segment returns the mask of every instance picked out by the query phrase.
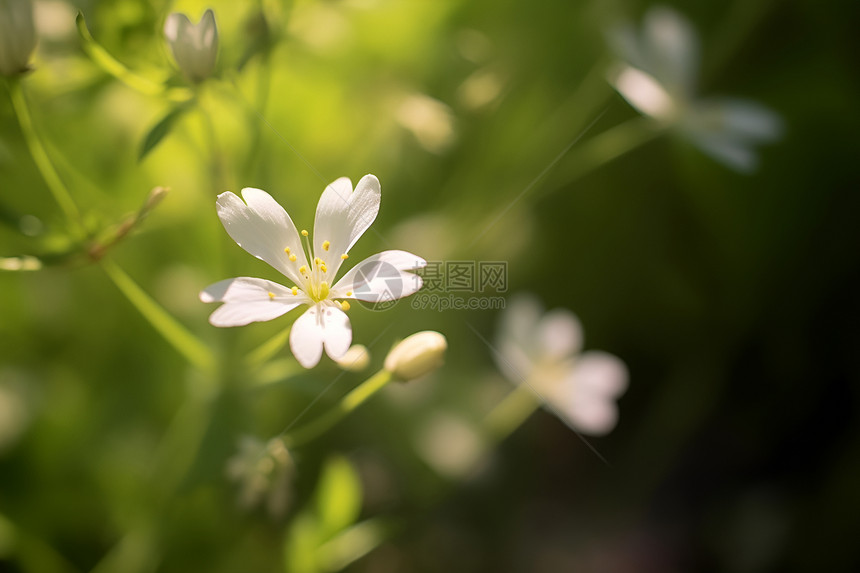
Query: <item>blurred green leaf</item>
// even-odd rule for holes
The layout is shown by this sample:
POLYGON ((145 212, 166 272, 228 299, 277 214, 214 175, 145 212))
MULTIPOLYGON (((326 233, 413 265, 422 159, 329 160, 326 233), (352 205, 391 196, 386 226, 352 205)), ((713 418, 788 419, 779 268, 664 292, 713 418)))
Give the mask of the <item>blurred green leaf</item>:
POLYGON ((366 520, 346 529, 324 544, 317 549, 317 560, 321 565, 322 570, 331 572, 340 571, 381 545, 389 528, 382 520, 376 518, 366 520))
POLYGON ((321 571, 316 558, 316 550, 318 543, 318 522, 312 515, 305 513, 296 518, 287 532, 284 549, 284 560, 286 573, 316 573, 321 571))
POLYGON ((168 134, 175 124, 178 119, 189 109, 189 106, 180 104, 172 109, 150 129, 146 136, 141 144, 138 155, 138 161, 142 161, 163 139, 168 134))
POLYGON ((316 500, 318 513, 320 520, 320 541, 326 541, 356 521, 361 510, 362 498, 361 482, 356 472, 348 460, 340 456, 329 458, 323 471, 317 490, 316 500))

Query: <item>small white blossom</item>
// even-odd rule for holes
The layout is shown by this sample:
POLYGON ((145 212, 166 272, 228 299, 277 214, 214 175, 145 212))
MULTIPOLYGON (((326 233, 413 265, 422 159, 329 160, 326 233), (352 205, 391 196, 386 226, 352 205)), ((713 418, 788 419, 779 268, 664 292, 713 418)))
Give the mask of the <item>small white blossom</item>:
POLYGON ((218 32, 213 11, 209 8, 203 15, 198 24, 193 24, 185 14, 179 13, 171 13, 165 21, 164 33, 179 68, 192 82, 198 83, 208 78, 214 72, 218 51, 218 32))
POLYGON ((199 294, 202 302, 221 302, 225 303, 211 314, 210 323, 221 328, 274 319, 303 304, 309 307, 294 323, 290 335, 290 346, 298 362, 307 369, 316 366, 324 350, 334 360, 340 360, 351 346, 352 328, 345 312, 350 308, 347 298, 378 304, 413 294, 423 286, 421 277, 410 272, 426 266, 426 260, 405 251, 388 250, 369 257, 353 267, 338 282, 334 280, 350 249, 376 218, 380 204, 381 192, 379 182, 374 175, 365 175, 353 191, 351 180, 343 176, 326 187, 317 206, 312 245, 309 232, 303 229, 300 234, 286 211, 264 190, 249 188, 241 190, 244 201, 230 191, 219 195, 217 201, 217 212, 228 234, 246 251, 269 264, 293 282, 295 286, 288 287, 263 279, 243 277, 224 280, 210 286, 199 294))
POLYGON ((33 15, 33 8, 29 0, 0 0, 0 74, 11 77, 27 71, 30 57, 36 45, 36 36, 33 15))
POLYGON ((756 167, 757 159, 754 149, 756 144, 776 140, 782 132, 782 122, 778 116, 766 108, 753 102, 730 98, 700 97, 696 92, 699 58, 699 44, 695 31, 687 20, 669 8, 655 6, 646 13, 640 33, 629 25, 615 29, 609 36, 610 43, 623 63, 612 70, 609 79, 617 91, 638 111, 670 128, 715 159, 739 171, 750 171, 756 167))
POLYGON ((574 314, 564 309, 556 309, 544 314, 538 301, 530 296, 522 295, 512 299, 503 314, 498 335, 496 361, 503 374, 515 384, 527 384, 539 394, 550 410, 574 429, 593 435, 607 434, 617 423, 618 413, 615 401, 627 388, 628 373, 624 363, 618 358, 605 352, 595 351, 581 352, 583 337, 581 324, 574 314))

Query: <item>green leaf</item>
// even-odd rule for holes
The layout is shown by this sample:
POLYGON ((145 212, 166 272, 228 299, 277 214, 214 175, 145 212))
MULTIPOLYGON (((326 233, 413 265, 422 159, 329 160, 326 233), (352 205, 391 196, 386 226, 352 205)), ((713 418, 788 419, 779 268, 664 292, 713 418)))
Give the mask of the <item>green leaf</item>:
POLYGON ((317 487, 316 500, 319 525, 320 542, 325 542, 355 522, 359 515, 362 503, 362 490, 359 476, 348 460, 341 456, 337 456, 329 459, 325 466, 319 483, 317 487))
POLYGON ((294 520, 286 534, 284 549, 284 565, 287 573, 320 573, 321 569, 317 561, 316 554, 318 543, 318 530, 316 518, 307 513, 303 513, 294 520))
POLYGON ((150 151, 152 151, 171 130, 177 120, 188 110, 188 106, 184 105, 178 105, 170 111, 149 130, 141 145, 138 155, 138 161, 142 161, 150 151))
POLYGON ((388 538, 390 528, 387 523, 378 518, 373 518, 356 524, 346 529, 324 544, 317 549, 317 562, 321 564, 320 569, 327 572, 341 571, 351 564, 380 546, 388 538))

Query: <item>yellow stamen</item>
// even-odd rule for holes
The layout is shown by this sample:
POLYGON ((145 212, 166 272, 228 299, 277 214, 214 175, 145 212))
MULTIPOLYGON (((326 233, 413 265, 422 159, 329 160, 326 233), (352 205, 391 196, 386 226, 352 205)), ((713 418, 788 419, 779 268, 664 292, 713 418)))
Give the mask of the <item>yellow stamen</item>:
POLYGON ((297 287, 293 286, 291 290, 292 293, 295 297, 298 293, 298 291, 297 287))
POLYGON ((289 259, 291 262, 295 262, 297 260, 297 256, 294 254, 290 254, 289 259))
POLYGON ((271 292, 268 292, 268 295, 271 301, 272 300, 275 298, 275 294, 271 292))
POLYGON ((323 263, 322 259, 318 257, 317 256, 314 260, 314 264, 315 264, 318 266, 322 265, 323 263))
POLYGON ((290 254, 291 250, 290 247, 286 247, 285 246, 284 251, 286 254, 290 254))
POLYGON ((303 229, 302 231, 301 229, 301 233, 303 237, 307 237, 309 235, 308 231, 303 229))
POLYGON ((320 270, 324 273, 328 272, 327 271, 327 267, 323 264, 320 268, 320 270))
POLYGON ((299 268, 299 272, 302 274, 307 274, 308 272, 307 266, 303 265, 299 268))
POLYGON ((322 248, 326 251, 328 251, 330 247, 330 241, 327 240, 322 243, 322 248))
POLYGON ((347 256, 349 255, 345 253, 341 255, 341 259, 343 260, 347 260, 349 256, 347 256))
POLYGON ((346 301, 342 301, 341 300, 340 305, 343 311, 348 311, 350 308, 350 304, 346 301))
POLYGON ((353 292, 351 291, 347 291, 346 295, 348 296, 352 296, 353 294, 353 292))

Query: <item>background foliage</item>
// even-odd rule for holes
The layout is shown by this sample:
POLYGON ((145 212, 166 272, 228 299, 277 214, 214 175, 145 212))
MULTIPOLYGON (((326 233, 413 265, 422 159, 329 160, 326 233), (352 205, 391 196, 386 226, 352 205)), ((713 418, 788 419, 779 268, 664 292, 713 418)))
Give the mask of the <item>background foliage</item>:
MULTIPOLYGON (((753 176, 738 175, 681 142, 662 137, 603 165, 587 164, 588 139, 636 115, 602 78, 609 58, 602 31, 619 19, 639 20, 646 2, 395 0, 212 2, 222 36, 218 77, 201 87, 198 105, 183 111, 161 142, 139 161, 145 136, 176 104, 132 90, 101 70, 82 52, 73 17, 81 9, 95 38, 111 55, 142 76, 182 86, 159 29, 174 9, 199 18, 202 2, 39 2, 40 40, 33 71, 23 82, 38 133, 91 228, 106 228, 138 209, 153 186, 169 186, 171 192, 138 229, 108 252, 140 286, 217 352, 220 374, 217 390, 158 334, 112 283, 101 264, 76 256, 35 272, 0 272, 0 571, 313 571, 300 555, 360 519, 369 525, 341 548, 326 546, 327 568, 354 571, 850 571, 859 563, 850 535, 860 527, 857 364, 858 190, 856 133, 860 130, 856 7, 852 2, 764 1, 674 3, 701 31, 703 91, 755 98, 782 114, 788 129, 782 142, 763 149, 761 167, 753 176), (248 186, 266 189, 307 226, 323 185, 344 174, 356 180, 368 172, 379 176, 384 194, 376 230, 357 243, 356 257, 390 247, 411 250, 429 259, 506 260, 512 292, 533 291, 549 306, 573 309, 585 324, 588 346, 623 356, 632 374, 616 431, 592 443, 611 463, 607 467, 557 419, 540 410, 465 477, 442 473, 416 444, 433 423, 452 417, 473 428, 509 389, 476 331, 492 341, 497 312, 414 310, 407 299, 388 312, 351 311, 357 341, 369 345, 376 369, 393 341, 421 329, 439 329, 450 340, 447 366, 429 379, 387 390, 318 441, 294 451, 289 510, 273 517, 265 508, 245 509, 224 469, 245 434, 267 439, 283 430, 334 380, 306 415, 311 420, 364 378, 326 363, 311 372, 296 372, 283 359, 263 373, 240 377, 239 357, 283 330, 288 319, 230 331, 211 328, 198 290, 227 276, 277 276, 230 241, 214 213, 215 195, 248 186), (563 149, 596 119, 581 141, 535 182, 563 149)), ((63 254, 77 249, 26 146, 6 89, 0 103, 0 256, 63 254)), ((469 439, 454 432, 449 449, 469 439)))

